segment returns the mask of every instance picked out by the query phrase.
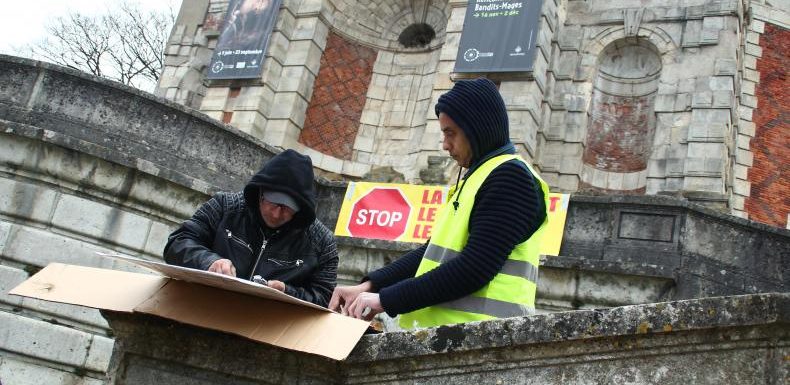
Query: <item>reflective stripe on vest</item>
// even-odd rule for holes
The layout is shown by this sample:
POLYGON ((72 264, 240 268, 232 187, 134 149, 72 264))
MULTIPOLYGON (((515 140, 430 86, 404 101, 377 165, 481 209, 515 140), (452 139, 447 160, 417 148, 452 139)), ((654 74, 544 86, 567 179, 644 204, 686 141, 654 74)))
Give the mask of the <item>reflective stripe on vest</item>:
MULTIPOLYGON (((538 268, 528 262, 519 260, 508 259, 500 271, 501 274, 523 277, 532 282, 537 282, 538 276, 538 268)), ((429 244, 426 249, 423 258, 431 260, 440 264, 448 262, 459 255, 461 253, 433 244, 429 244)))
MULTIPOLYGON (((491 281, 475 293, 461 298, 401 315, 400 325, 405 328, 434 326, 488 319, 528 315, 534 313, 534 300, 538 274, 539 246, 548 218, 544 221, 535 233, 526 241, 516 246, 508 257, 503 267, 491 281)), ((469 219, 476 194, 489 174, 502 163, 517 159, 525 165, 539 183, 544 196, 544 208, 548 207, 548 186, 518 155, 501 155, 488 160, 464 180, 461 189, 452 188, 453 194, 439 212, 432 236, 416 274, 421 275, 458 256, 467 243, 469 219), (455 210, 451 204, 458 198, 459 206, 455 210)))
POLYGON ((534 309, 525 305, 485 298, 471 296, 468 296, 455 300, 443 303, 440 305, 445 308, 467 312, 485 314, 498 318, 503 318, 523 316, 534 314, 534 309))

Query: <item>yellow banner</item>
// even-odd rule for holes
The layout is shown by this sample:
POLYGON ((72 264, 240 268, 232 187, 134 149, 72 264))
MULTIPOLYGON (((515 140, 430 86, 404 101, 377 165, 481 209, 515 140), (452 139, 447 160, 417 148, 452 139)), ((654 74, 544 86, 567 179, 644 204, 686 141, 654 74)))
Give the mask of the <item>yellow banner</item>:
POLYGON ((351 237, 422 243, 429 239, 436 213, 445 201, 448 188, 444 186, 432 186, 359 182, 352 182, 348 185, 335 230, 335 235, 351 237))
MULTIPOLYGON (((341 236, 407 242, 423 243, 430 238, 438 210, 445 203, 449 188, 445 186, 435 186, 358 182, 351 182, 348 186, 338 218, 334 235, 341 236)), ((549 199, 549 224, 545 231, 541 254, 555 255, 559 253, 567 211, 569 195, 551 193, 549 199)))
POLYGON ((545 255, 557 256, 559 253, 564 232, 564 227, 566 220, 570 194, 549 193, 549 204, 547 208, 549 222, 544 230, 544 234, 540 249, 540 254, 545 255))

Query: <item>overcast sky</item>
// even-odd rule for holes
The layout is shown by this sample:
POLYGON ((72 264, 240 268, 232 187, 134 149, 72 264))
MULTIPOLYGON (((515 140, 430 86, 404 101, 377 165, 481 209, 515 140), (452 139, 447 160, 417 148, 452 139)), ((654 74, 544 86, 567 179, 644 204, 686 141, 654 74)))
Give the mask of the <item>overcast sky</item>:
MULTIPOLYGON (((3 9, 0 13, 0 53, 14 55, 12 47, 25 45, 43 37, 45 33, 44 27, 48 20, 67 15, 70 11, 85 14, 101 14, 105 12, 106 8, 122 1, 118 0, 108 0, 104 1, 88 0, 12 0, 3 2, 3 9)), ((182 0, 129 0, 130 3, 137 3, 146 9, 167 9, 168 5, 173 4, 174 14, 177 14, 182 0)))

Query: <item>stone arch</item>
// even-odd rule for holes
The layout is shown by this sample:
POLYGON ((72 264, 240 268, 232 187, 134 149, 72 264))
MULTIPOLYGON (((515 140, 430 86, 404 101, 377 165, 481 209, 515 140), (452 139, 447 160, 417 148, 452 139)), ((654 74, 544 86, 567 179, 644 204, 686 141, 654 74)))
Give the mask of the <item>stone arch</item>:
POLYGON ((606 47, 618 41, 638 41, 651 44, 661 59, 663 67, 672 63, 677 59, 679 43, 672 40, 671 36, 662 29, 658 27, 642 25, 635 36, 628 36, 624 26, 611 27, 604 29, 594 36, 587 44, 582 47, 582 51, 585 55, 589 55, 598 58, 606 47))
POLYGON ((656 46, 647 39, 630 38, 611 41, 601 50, 597 59, 597 69, 594 75, 583 161, 581 181, 584 188, 641 193, 645 192, 647 163, 651 152, 655 130, 655 115, 654 108, 663 62, 656 46))
POLYGON ((310 103, 307 109, 305 123, 298 139, 300 143, 320 153, 323 158, 343 163, 394 168, 399 172, 412 173, 405 178, 414 179, 417 172, 414 167, 419 132, 424 128, 426 115, 430 107, 431 90, 451 10, 448 1, 406 0, 361 2, 348 0, 330 0, 332 23, 310 103), (427 44, 406 46, 400 42, 401 34, 411 26, 421 24, 431 28, 434 36, 427 44))
POLYGON ((447 1, 412 0, 378 1, 361 2, 346 0, 330 0, 335 9, 332 31, 347 39, 375 48, 391 51, 432 51, 443 45, 447 21, 449 19, 450 9, 447 1), (430 43, 422 47, 414 48, 406 48, 399 43, 398 38, 403 30, 412 25, 421 23, 427 24, 435 31, 436 35, 430 43))

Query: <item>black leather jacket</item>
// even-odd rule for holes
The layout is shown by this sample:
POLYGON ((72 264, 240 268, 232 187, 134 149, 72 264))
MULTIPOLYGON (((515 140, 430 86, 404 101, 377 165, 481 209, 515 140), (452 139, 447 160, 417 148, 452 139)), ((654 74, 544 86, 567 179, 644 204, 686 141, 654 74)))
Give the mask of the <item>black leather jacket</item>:
POLYGON ((283 153, 270 160, 245 188, 243 192, 217 194, 199 208, 195 214, 170 235, 164 251, 164 258, 168 263, 207 271, 212 262, 224 258, 231 260, 236 269, 237 277, 248 279, 257 274, 268 280, 280 280, 286 284, 285 292, 290 295, 323 306, 327 305, 336 284, 338 257, 335 240, 331 231, 315 218, 312 169, 309 163, 309 174, 302 177, 293 174, 306 171, 293 166, 293 162, 302 159, 292 157, 284 162, 280 157, 283 153), (260 188, 287 192, 298 200, 302 208, 289 223, 277 229, 268 229, 261 218, 258 206, 258 192, 260 188), (285 173, 279 172, 284 163, 288 166, 285 173), (247 206, 246 201, 255 201, 254 208, 247 206), (309 182, 310 189, 298 189, 309 182))

